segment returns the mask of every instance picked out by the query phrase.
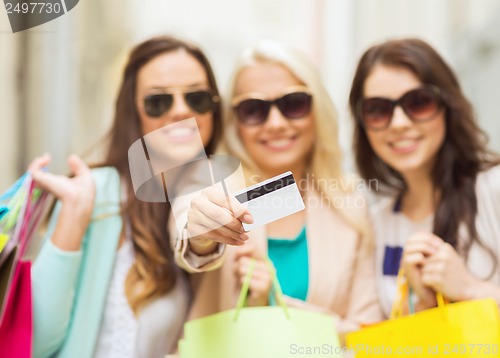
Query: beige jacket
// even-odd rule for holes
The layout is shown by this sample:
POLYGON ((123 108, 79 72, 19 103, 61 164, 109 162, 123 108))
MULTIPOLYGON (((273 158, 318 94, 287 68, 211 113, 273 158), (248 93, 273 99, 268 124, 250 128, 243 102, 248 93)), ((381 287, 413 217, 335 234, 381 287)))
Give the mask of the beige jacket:
MULTIPOLYGON (((286 296, 287 305, 330 314, 334 318, 338 331, 342 333, 357 329, 359 324, 376 322, 382 320, 382 312, 377 298, 373 244, 370 238, 359 235, 336 211, 317 205, 319 207, 309 207, 306 215, 307 235, 309 259, 309 286, 307 300, 303 301, 286 296)), ((237 248, 228 246, 224 263, 219 270, 191 275, 195 294, 189 319, 191 319, 234 308, 241 287, 235 274, 235 253, 237 248)), ((267 253, 267 238, 265 227, 260 227, 249 232, 250 240, 254 242, 262 253, 267 253)), ((308 194, 319 202, 319 195, 315 192, 308 194)))

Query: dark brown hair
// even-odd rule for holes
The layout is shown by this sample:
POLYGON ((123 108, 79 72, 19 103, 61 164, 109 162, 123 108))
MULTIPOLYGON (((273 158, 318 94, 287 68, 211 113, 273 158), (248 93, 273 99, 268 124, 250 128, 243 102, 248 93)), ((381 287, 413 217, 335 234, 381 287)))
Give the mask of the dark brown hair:
POLYGON ((380 65, 407 69, 419 78, 422 83, 434 85, 440 89, 445 109, 446 133, 444 142, 438 152, 431 175, 434 188, 441 195, 435 211, 433 232, 457 249, 467 258, 471 244, 475 241, 482 246, 497 260, 493 252, 482 243, 478 236, 475 225, 475 219, 477 212, 477 202, 475 190, 475 182, 478 173, 499 163, 498 157, 487 149, 487 136, 478 126, 472 106, 463 94, 456 76, 440 55, 427 43, 419 39, 401 39, 388 41, 370 48, 362 55, 355 73, 349 97, 349 106, 355 122, 353 146, 358 169, 363 179, 378 179, 382 191, 400 194, 407 189, 404 178, 395 170, 382 161, 375 153, 371 147, 357 111, 358 102, 363 98, 365 81, 375 66, 380 65), (469 239, 459 243, 459 228, 464 223, 469 239))
MULTIPOLYGON (((170 213, 170 203, 149 203, 138 200, 134 194, 129 169, 128 150, 132 144, 142 136, 139 113, 136 104, 136 95, 137 75, 141 68, 155 57, 165 53, 182 49, 195 58, 202 66, 206 73, 210 89, 219 97, 219 94, 214 74, 206 56, 198 47, 170 36, 162 36, 150 39, 138 45, 131 51, 124 72, 116 103, 114 119, 108 138, 109 143, 104 162, 99 166, 112 166, 117 169, 127 191, 127 201, 123 208, 123 214, 130 221, 136 260, 130 270, 126 279, 126 295, 133 310, 137 313, 144 303, 169 291, 173 286, 175 282, 173 255, 169 243, 169 236, 166 223, 170 213)), ((222 134, 222 119, 221 104, 219 100, 213 111, 213 133, 210 142, 206 145, 205 150, 208 155, 212 154, 222 134)))

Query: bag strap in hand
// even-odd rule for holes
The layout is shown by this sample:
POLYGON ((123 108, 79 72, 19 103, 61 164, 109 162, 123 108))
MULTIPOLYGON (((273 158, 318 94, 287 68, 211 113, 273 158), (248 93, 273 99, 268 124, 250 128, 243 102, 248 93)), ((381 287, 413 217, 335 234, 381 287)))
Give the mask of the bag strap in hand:
POLYGON ((5 215, 11 210, 8 205, 5 205, 1 204, 1 203, 9 200, 12 199, 19 190, 28 174, 29 173, 24 173, 15 183, 2 194, 0 195, 0 220, 5 215))
MULTIPOLYGON (((255 261, 254 257, 250 262, 249 269, 245 277, 239 296, 237 303, 236 308, 235 314, 233 320, 235 321, 237 320, 241 310, 245 304, 249 289, 251 280, 255 266, 255 261)), ((291 318, 290 317, 287 306, 284 300, 282 291, 279 283, 276 276, 275 271, 269 259, 267 257, 265 260, 266 265, 271 276, 273 289, 275 293, 276 300, 283 310, 287 319, 291 318)))
MULTIPOLYGON (((403 266, 399 268, 397 279, 397 296, 392 306, 390 315, 390 319, 395 319, 403 316, 403 303, 408 300, 409 311, 412 315, 414 312, 414 306, 412 296, 412 290, 408 283, 407 279, 406 279, 403 266)), ((438 307, 442 307, 446 305, 447 301, 440 292, 436 292, 436 298, 438 307)))

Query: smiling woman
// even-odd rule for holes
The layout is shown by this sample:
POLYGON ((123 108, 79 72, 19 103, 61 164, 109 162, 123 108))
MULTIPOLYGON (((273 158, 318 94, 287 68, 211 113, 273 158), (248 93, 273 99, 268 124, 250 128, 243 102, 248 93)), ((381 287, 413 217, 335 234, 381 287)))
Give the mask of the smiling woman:
POLYGON ((425 93, 421 94, 415 91, 424 91, 421 81, 411 71, 401 68, 380 64, 372 69, 364 84, 364 95, 362 119, 367 128, 366 132, 369 141, 376 154, 386 163, 400 173, 416 172, 423 171, 427 173, 434 164, 434 160, 437 152, 444 142, 445 134, 445 108, 439 104, 438 100, 432 98, 425 93), (400 105, 395 106, 392 112, 387 113, 386 125, 390 126, 390 130, 384 129, 379 130, 369 126, 372 115, 367 108, 375 98, 379 98, 379 104, 371 104, 371 111, 378 114, 377 122, 381 123, 381 116, 385 103, 381 103, 381 98, 395 100, 402 98, 407 100, 400 105), (423 117, 419 117, 417 110, 422 107, 421 111, 425 111, 423 117), (433 101, 435 105, 429 106, 429 101, 433 101), (407 105, 409 99, 414 102, 407 105), (412 113, 408 108, 414 107, 412 113), (408 98, 409 94, 415 98, 408 98))
MULTIPOLYGON (((207 74, 201 63, 184 49, 180 49, 162 54, 153 59, 140 69, 137 76, 137 84, 136 99, 143 133, 149 133, 155 130, 184 119, 196 116, 196 121, 203 143, 207 144, 210 140, 213 132, 212 113, 216 97, 211 92, 207 74)), ((194 131, 187 131, 178 129, 169 131, 168 138, 176 142, 188 142, 198 134, 194 131)))
POLYGON ((355 121, 354 148, 358 167, 364 179, 380 181, 380 190, 389 196, 373 208, 373 219, 377 241, 377 272, 379 276, 381 301, 387 315, 396 295, 396 279, 401 261, 416 296, 416 309, 423 309, 436 306, 436 292, 440 292, 451 301, 461 301, 475 298, 494 297, 500 306, 500 271, 498 251, 500 244, 500 161, 497 155, 487 149, 485 135, 478 126, 471 106, 461 91, 458 81, 450 68, 433 48, 423 41, 415 38, 388 41, 369 48, 360 59, 351 88, 349 103, 355 121))
MULTIPOLYGON (((256 262, 250 286, 248 305, 274 305, 274 298, 270 293, 272 277, 265 260, 268 256, 274 265, 288 305, 332 315, 340 334, 358 328, 360 324, 378 321, 382 317, 375 291, 374 258, 364 198, 352 188, 352 183, 341 169, 342 157, 337 137, 337 117, 335 108, 314 66, 300 53, 275 42, 263 42, 245 50, 238 61, 230 87, 230 106, 227 110, 224 144, 228 153, 241 159, 248 178, 261 181, 290 170, 297 181, 308 181, 300 190, 307 209, 247 232, 240 231, 241 244, 226 247, 227 256, 222 268, 216 272, 203 274, 193 308, 194 315, 201 316, 234 307, 241 285, 253 258, 256 262)), ((205 194, 191 210, 193 220, 188 222, 188 227, 201 217, 214 215, 214 207, 223 212, 225 206, 205 194)), ((223 231, 213 230, 206 237, 224 235, 223 231)))
POLYGON ((285 67, 280 64, 261 62, 243 69, 238 76, 236 80, 233 104, 237 111, 237 119, 242 123, 238 127, 239 136, 248 154, 263 173, 264 178, 271 178, 290 169, 296 178, 302 178, 307 160, 307 156, 311 152, 315 136, 315 129, 313 116, 311 112, 311 95, 307 94, 308 90, 299 79, 285 67), (268 110, 262 113, 262 119, 260 123, 254 123, 252 116, 259 108, 254 108, 252 112, 248 110, 244 112, 241 108, 249 99, 241 101, 237 98, 243 96, 248 97, 250 93, 259 95, 269 101, 268 110))
POLYGON ((175 349, 190 299, 186 278, 174 262, 188 270, 203 270, 214 268, 221 256, 217 252, 208 257, 196 255, 188 245, 167 229, 173 219, 169 202, 144 202, 134 195, 128 152, 132 144, 160 129, 160 144, 168 149, 171 155, 187 157, 194 156, 199 148, 197 139, 201 137, 201 149, 212 155, 222 129, 220 104, 214 75, 206 57, 199 48, 176 38, 163 36, 150 39, 136 46, 130 53, 116 103, 114 120, 104 161, 98 167, 91 169, 76 156, 70 157, 69 164, 74 175, 70 178, 52 174, 43 170, 50 162, 48 154, 36 159, 30 167, 35 181, 59 200, 51 217, 46 239, 33 267, 34 327, 34 357, 74 357, 76 352, 83 357, 160 357, 175 349), (189 126, 183 125, 185 119, 196 117, 189 126), (172 125, 169 130, 161 131, 165 125, 172 125))

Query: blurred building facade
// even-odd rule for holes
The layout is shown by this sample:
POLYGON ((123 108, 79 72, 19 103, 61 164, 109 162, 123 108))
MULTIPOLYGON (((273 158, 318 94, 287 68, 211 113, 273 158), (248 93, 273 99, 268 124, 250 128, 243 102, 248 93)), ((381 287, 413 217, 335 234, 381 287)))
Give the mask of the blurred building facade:
MULTIPOLYGON (((42 26, 12 35, 5 10, 0 11, 0 121, 3 135, 0 148, 3 157, 0 172, 0 191, 21 173, 34 156, 49 151, 53 157, 52 172, 66 173, 65 157, 71 153, 81 154, 97 144, 106 132, 112 117, 115 97, 127 52, 135 43, 157 34, 168 33, 193 41, 205 49, 214 66, 221 89, 225 90, 235 58, 245 45, 266 38, 282 41, 307 53, 319 67, 325 84, 337 105, 341 120, 341 142, 347 153, 347 168, 353 169, 350 157, 350 119, 347 110, 347 96, 355 64, 366 46, 388 38, 406 36, 422 37, 436 47, 457 72, 465 92, 475 106, 481 125, 490 136, 492 148, 500 151, 500 121, 496 121, 500 92, 495 88, 500 79, 500 2, 492 0, 243 0, 232 2, 221 0, 186 0, 182 2, 171 0, 82 0, 74 9, 64 16, 42 26)), ((99 152, 95 151, 88 159, 98 159, 99 152)))

